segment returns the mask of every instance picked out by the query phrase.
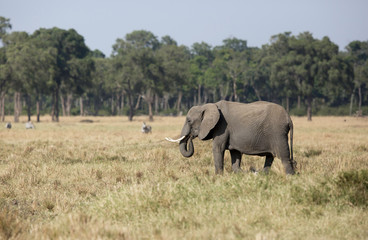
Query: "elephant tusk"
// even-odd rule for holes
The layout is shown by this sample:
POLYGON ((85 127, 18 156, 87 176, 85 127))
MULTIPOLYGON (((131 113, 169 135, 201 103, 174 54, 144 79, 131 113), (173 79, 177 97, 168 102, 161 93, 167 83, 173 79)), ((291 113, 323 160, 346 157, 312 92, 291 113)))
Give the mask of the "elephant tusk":
POLYGON ((175 140, 176 139, 174 139, 167 137, 165 138, 167 141, 174 142, 178 143, 186 137, 184 136, 180 138, 175 140))

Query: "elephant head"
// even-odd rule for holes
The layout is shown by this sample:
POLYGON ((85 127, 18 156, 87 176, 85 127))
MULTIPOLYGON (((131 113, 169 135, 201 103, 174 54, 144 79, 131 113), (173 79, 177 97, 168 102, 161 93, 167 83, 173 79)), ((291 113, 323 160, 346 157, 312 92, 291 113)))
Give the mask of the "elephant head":
POLYGON ((194 152, 194 148, 193 144, 192 139, 199 137, 199 139, 204 140, 211 138, 210 132, 216 125, 220 117, 219 110, 215 104, 204 104, 206 105, 192 107, 189 111, 187 115, 186 120, 181 132, 181 138, 174 140, 166 138, 171 141, 179 142, 179 146, 181 154, 185 157, 191 157, 194 152))

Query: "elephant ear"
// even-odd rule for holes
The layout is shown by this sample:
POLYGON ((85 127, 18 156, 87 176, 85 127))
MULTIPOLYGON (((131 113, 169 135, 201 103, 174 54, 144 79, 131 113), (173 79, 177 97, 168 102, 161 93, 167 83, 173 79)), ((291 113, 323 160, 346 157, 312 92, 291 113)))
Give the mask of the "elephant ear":
POLYGON ((202 140, 203 140, 207 137, 209 133, 216 125, 220 117, 220 114, 218 109, 216 105, 214 104, 207 104, 202 107, 204 108, 203 115, 203 119, 200 126, 199 133, 198 137, 202 140))

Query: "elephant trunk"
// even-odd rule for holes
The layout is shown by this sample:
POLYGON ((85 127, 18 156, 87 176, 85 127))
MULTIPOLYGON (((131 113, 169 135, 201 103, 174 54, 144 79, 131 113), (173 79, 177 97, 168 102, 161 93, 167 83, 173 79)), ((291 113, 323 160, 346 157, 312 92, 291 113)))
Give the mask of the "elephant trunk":
POLYGON ((194 154, 194 148, 192 140, 192 137, 187 137, 180 141, 179 145, 181 154, 185 157, 189 158, 190 157, 194 154), (189 141, 189 145, 188 143, 189 141))

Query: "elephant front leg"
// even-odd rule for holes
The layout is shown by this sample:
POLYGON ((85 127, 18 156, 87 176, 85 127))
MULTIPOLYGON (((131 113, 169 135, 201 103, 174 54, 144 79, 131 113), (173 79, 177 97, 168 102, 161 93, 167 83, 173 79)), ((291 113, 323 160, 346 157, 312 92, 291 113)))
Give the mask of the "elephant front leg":
POLYGON ((224 166, 224 149, 221 148, 221 147, 214 145, 213 146, 213 154, 215 166, 215 173, 218 174, 223 174, 224 166))
POLYGON ((232 164, 232 168, 233 172, 237 173, 238 172, 242 171, 241 166, 240 168, 241 163, 241 159, 242 155, 241 152, 240 152, 236 150, 230 150, 232 164))

